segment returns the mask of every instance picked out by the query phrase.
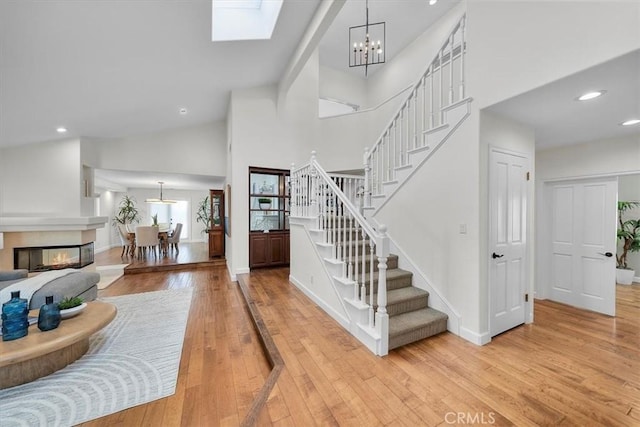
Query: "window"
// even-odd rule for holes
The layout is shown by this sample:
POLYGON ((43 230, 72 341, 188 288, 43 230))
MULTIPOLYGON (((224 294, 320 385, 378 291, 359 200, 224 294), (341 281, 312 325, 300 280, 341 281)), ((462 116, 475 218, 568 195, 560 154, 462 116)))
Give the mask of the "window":
POLYGON ((190 222, 188 221, 189 215, 189 201, 179 201, 174 204, 150 204, 150 216, 152 217, 157 214, 158 223, 169 223, 171 228, 174 229, 176 224, 180 223, 184 224, 180 235, 181 239, 187 239, 189 235, 189 228, 190 222))

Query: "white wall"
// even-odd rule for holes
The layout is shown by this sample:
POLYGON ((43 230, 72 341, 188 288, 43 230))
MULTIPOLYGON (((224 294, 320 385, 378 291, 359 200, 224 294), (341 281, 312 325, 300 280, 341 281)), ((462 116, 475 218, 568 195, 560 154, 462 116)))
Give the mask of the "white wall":
POLYGON ((116 246, 120 245, 120 240, 115 230, 111 225, 115 210, 116 198, 116 193, 103 189, 96 189, 99 193, 98 204, 96 215, 101 216, 107 216, 109 219, 104 227, 96 230, 96 240, 94 246, 95 252, 102 252, 116 246))
POLYGON ((180 128, 162 132, 108 140, 101 139, 87 140, 83 146, 87 152, 91 152, 91 162, 87 158, 87 163, 96 168, 137 171, 152 171, 220 176, 226 176, 226 125, 223 121, 195 126, 180 128))
POLYGON ((291 236, 290 247, 291 259, 290 278, 292 282, 324 309, 337 321, 344 326, 349 325, 350 317, 345 307, 344 302, 334 287, 333 282, 327 271, 324 259, 318 256, 316 246, 305 228, 313 226, 313 221, 294 218, 291 222, 291 236))
POLYGON ((77 138, 4 148, 0 149, 0 197, 2 197, 0 216, 23 216, 76 217, 81 216, 81 192, 82 172, 80 153, 80 142, 77 138))
POLYGON ((586 143, 537 151, 536 168, 537 179, 542 181, 585 177, 601 175, 621 175, 640 171, 640 133, 634 136, 594 141, 586 143))
POLYGON ((277 168, 287 168, 293 158, 290 146, 283 135, 282 127, 278 119, 276 108, 276 86, 234 91, 232 97, 230 120, 229 126, 232 132, 231 153, 233 160, 231 175, 232 191, 231 209, 232 213, 232 242, 231 247, 227 249, 227 258, 231 260, 232 265, 231 269, 232 275, 247 272, 249 267, 248 246, 248 193, 249 183, 248 178, 250 166, 257 166, 277 168))
POLYGON ((368 89, 366 80, 348 73, 324 66, 319 66, 319 97, 329 99, 337 100, 357 105, 362 109, 370 107, 368 99, 368 89))
POLYGON ((566 76, 640 48, 640 1, 536 1, 474 0, 467 2, 469 67, 468 80, 473 89, 471 93, 480 109, 566 76))
MULTIPOLYGON (((640 201, 640 174, 634 175, 627 175, 619 178, 618 187, 618 200, 623 201, 640 201)), ((636 282, 640 282, 640 256, 640 252, 632 252, 627 254, 627 262, 629 267, 635 270, 636 282)), ((640 207, 637 207, 626 212, 622 220, 635 219, 640 219, 640 207)), ((623 244, 619 241, 618 244, 618 250, 620 251, 623 244)))

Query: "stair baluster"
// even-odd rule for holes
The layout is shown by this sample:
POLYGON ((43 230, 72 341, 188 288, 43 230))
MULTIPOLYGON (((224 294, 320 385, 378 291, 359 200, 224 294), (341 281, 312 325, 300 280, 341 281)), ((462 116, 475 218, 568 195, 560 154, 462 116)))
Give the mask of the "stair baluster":
MULTIPOLYGON (((428 146, 426 132, 445 126, 445 115, 448 107, 465 98, 465 62, 464 57, 466 53, 465 29, 466 17, 462 16, 433 59, 424 74, 419 78, 402 104, 367 155, 368 161, 371 171, 367 179, 368 184, 365 188, 370 189, 372 197, 384 195, 384 182, 395 181, 398 169, 411 165, 410 153, 414 150, 428 146), (454 85, 455 70, 459 66, 460 84, 454 85), (427 89, 427 78, 430 84, 427 89), (421 94, 422 102, 418 101, 421 94)), ((365 209, 372 206, 370 200, 365 200, 365 209)))

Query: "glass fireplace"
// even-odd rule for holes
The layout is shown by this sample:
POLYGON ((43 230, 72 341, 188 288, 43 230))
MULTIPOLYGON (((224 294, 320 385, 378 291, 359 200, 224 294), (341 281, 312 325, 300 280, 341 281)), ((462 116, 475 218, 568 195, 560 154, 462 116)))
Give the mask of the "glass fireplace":
POLYGON ((14 248, 14 269, 26 269, 30 272, 38 272, 68 268, 81 268, 94 262, 94 242, 81 245, 47 246, 37 247, 14 248))

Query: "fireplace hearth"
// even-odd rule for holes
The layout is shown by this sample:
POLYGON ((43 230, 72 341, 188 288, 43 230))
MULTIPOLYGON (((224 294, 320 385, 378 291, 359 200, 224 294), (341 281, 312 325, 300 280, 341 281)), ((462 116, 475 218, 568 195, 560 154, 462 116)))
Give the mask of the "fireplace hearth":
POLYGON ((14 248, 14 269, 26 269, 30 272, 38 272, 68 268, 81 268, 94 262, 94 243, 90 242, 82 245, 68 245, 14 248))

